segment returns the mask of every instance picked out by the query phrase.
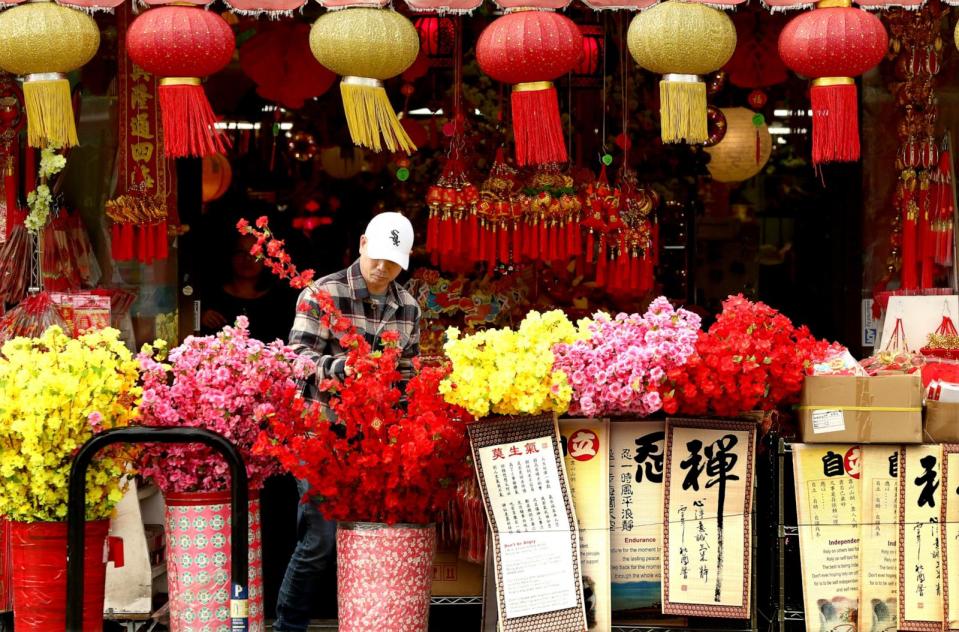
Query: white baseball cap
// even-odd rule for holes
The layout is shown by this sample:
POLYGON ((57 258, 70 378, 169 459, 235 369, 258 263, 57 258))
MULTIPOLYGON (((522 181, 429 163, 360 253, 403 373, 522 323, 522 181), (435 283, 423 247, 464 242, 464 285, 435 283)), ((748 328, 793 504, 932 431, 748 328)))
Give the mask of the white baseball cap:
POLYGON ((414 231, 411 223, 403 214, 396 212, 383 212, 373 217, 364 232, 367 239, 366 256, 372 259, 382 259, 394 262, 401 266, 404 270, 408 269, 410 253, 412 249, 414 238, 414 231))

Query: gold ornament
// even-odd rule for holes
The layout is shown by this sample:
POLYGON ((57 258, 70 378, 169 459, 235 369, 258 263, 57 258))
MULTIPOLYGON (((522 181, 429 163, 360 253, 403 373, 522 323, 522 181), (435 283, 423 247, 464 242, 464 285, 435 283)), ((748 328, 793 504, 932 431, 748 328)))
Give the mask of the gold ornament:
POLYGON ((726 118, 727 130, 723 139, 713 146, 704 149, 711 157, 707 167, 713 179, 719 182, 739 182, 751 178, 761 171, 770 157, 772 146, 772 138, 764 121, 759 125, 754 124, 754 117, 761 116, 746 108, 720 108, 726 118))
POLYGON ((627 44, 632 56, 640 66, 650 71, 665 75, 660 84, 662 140, 666 142, 704 143, 708 137, 706 109, 706 86, 700 76, 718 70, 731 58, 736 46, 736 33, 734 24, 724 12, 703 5, 669 0, 636 15, 630 25, 627 36, 627 44))
POLYGON ((29 144, 34 147, 68 147, 78 144, 72 106, 69 82, 64 75, 84 65, 97 53, 100 41, 100 33, 95 21, 85 13, 49 2, 29 2, 3 11, 0 15, 0 69, 23 77, 23 90, 27 115, 29 144))
POLYGON ((343 76, 341 83, 341 94, 353 143, 379 152, 384 145, 393 153, 400 148, 408 154, 417 149, 396 116, 381 81, 400 74, 412 65, 418 54, 420 41, 416 29, 408 19, 392 10, 367 8, 350 8, 324 14, 313 25, 310 35, 311 50, 320 64, 343 76))

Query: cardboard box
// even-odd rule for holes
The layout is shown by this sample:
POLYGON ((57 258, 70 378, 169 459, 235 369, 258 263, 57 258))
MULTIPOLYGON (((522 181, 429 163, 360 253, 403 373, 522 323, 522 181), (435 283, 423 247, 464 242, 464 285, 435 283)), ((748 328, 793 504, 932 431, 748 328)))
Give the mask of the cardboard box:
POLYGON ((474 597, 483 595, 484 579, 483 566, 465 561, 459 558, 456 551, 437 551, 434 556, 433 567, 432 596, 445 596, 474 597))
POLYGON ((908 444, 923 443, 921 379, 918 375, 900 375, 868 377, 842 376, 810 376, 805 379, 799 410, 802 441, 806 443, 887 443, 908 444))
POLYGON ((926 405, 925 428, 925 441, 931 443, 959 443, 959 403, 955 403, 929 400, 926 405))

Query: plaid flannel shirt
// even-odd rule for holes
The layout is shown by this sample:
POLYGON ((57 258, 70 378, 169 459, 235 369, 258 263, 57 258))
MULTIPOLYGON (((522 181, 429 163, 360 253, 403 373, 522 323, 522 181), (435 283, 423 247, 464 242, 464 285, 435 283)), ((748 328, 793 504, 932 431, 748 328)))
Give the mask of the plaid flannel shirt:
POLYGON ((358 332, 362 332, 374 350, 380 346, 380 335, 385 331, 396 331, 399 335, 399 345, 403 351, 398 367, 405 383, 413 374, 412 360, 419 354, 420 332, 419 328, 420 308, 416 300, 401 286, 395 282, 388 286, 385 304, 380 308, 372 298, 360 270, 359 261, 355 261, 348 269, 321 278, 302 291, 297 302, 297 312, 289 340, 290 346, 299 354, 309 358, 317 367, 317 372, 304 383, 304 395, 310 400, 324 402, 327 397, 317 388, 317 376, 321 379, 333 378, 331 372, 334 359, 346 357, 346 352, 333 332, 321 325, 317 316, 319 308, 313 296, 316 290, 324 290, 331 295, 337 308, 352 321, 358 332))

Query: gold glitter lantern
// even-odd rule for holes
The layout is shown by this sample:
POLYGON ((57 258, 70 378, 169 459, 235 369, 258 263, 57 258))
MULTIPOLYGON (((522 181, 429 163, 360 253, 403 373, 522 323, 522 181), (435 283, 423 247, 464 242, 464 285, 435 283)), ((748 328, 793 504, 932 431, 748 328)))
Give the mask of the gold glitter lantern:
POLYGON ((736 31, 733 22, 721 11, 699 4, 667 0, 637 15, 632 21, 627 34, 627 43, 631 54, 638 64, 647 70, 664 75, 660 83, 661 134, 663 142, 674 143, 685 141, 689 143, 703 143, 708 139, 705 83, 700 76, 718 70, 731 58, 736 46, 736 31))
POLYGON ((99 30, 93 18, 77 10, 42 1, 19 5, 0 13, 0 69, 22 77, 24 98, 27 114, 29 144, 34 147, 68 147, 77 145, 78 141, 72 105, 70 85, 65 75, 87 63, 98 51, 100 40, 99 30))
POLYGON ((772 147, 772 139, 763 116, 745 107, 721 108, 727 125, 725 135, 718 143, 704 149, 711 156, 707 166, 711 176, 715 181, 731 183, 748 180, 760 172, 770 158, 772 147))
POLYGON ((399 75, 412 65, 418 56, 420 41, 416 29, 408 19, 392 10, 368 8, 349 8, 326 13, 315 22, 310 32, 310 44, 313 54, 322 65, 343 76, 340 89, 349 128, 354 144, 379 152, 384 144, 391 153, 401 149, 408 154, 417 149, 396 116, 382 83, 386 79, 399 75))

